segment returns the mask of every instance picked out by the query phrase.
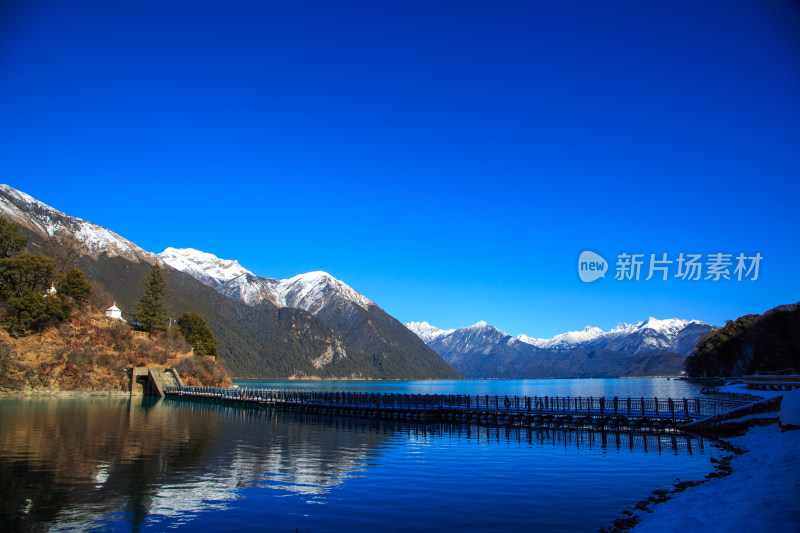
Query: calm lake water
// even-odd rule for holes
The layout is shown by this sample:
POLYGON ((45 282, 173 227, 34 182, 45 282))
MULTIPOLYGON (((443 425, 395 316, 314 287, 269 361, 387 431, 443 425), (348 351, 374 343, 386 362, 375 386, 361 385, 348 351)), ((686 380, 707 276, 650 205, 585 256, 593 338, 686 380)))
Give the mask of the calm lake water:
MULTIPOLYGON (((2 399, 0 408, 0 530, 103 531, 162 531, 167 530, 313 532, 342 531, 594 531, 609 524, 625 508, 647 497, 650 491, 680 479, 700 479, 712 469, 708 459, 719 456, 713 443, 684 437, 451 425, 427 425, 282 413, 176 400, 63 398, 59 399, 2 399)), ((690 383, 662 380, 543 380, 539 381, 327 382, 279 382, 280 387, 392 392, 549 395, 696 396, 699 389, 690 383)))
POLYGON ((572 396, 665 397, 677 398, 698 396, 702 387, 692 382, 665 378, 619 379, 556 379, 534 380, 441 380, 419 381, 318 381, 280 380, 239 380, 235 383, 242 387, 312 390, 362 391, 387 393, 448 394, 542 396, 572 396))

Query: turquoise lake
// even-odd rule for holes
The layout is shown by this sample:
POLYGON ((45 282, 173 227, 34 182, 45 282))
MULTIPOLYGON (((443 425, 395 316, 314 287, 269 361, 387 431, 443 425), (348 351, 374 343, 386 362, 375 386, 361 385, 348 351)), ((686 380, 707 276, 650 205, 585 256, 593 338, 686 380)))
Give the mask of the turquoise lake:
MULTIPOLYGON (((677 479, 702 479, 720 453, 711 441, 683 436, 493 427, 459 424, 425 424, 306 415, 177 400, 94 398, 25 398, 0 400, 0 530, 99 531, 163 531, 167 530, 315 532, 350 531, 598 531, 655 489, 670 486, 677 479)), ((694 397, 700 387, 683 381, 660 379, 573 380, 357 382, 237 382, 241 386, 390 392, 573 396, 694 397)))

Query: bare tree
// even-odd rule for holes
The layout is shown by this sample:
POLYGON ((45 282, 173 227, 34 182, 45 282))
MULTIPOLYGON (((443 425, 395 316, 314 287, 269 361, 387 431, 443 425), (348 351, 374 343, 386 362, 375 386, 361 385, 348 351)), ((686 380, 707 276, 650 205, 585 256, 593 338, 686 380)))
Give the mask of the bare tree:
POLYGON ((89 279, 89 284, 92 289, 92 294, 89 299, 89 304, 103 312, 114 300, 113 297, 100 282, 94 279, 89 279))
POLYGON ((57 275, 64 276, 70 270, 75 267, 79 258, 83 255, 88 254, 88 248, 86 244, 81 241, 72 233, 66 230, 59 230, 47 240, 45 247, 47 255, 55 262, 57 275))

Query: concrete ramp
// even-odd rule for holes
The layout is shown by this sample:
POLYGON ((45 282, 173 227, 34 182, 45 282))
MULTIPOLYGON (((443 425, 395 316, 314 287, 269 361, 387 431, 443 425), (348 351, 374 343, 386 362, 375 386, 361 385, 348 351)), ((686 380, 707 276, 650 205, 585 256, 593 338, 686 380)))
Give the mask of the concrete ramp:
POLYGON ((174 386, 183 387, 185 386, 178 372, 173 368, 169 368, 165 370, 170 373, 174 381, 170 384, 166 386, 174 386))
POLYGON ((164 391, 166 387, 183 387, 184 385, 179 373, 173 368, 161 367, 136 367, 130 369, 131 386, 130 391, 132 396, 144 395, 161 397, 165 396, 164 391))

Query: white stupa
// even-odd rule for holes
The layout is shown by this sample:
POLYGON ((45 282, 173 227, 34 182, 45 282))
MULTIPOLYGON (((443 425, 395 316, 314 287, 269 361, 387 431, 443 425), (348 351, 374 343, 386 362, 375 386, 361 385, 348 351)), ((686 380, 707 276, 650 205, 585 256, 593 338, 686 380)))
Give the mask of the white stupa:
POLYGON ((54 287, 54 283, 51 283, 51 287, 48 289, 46 295, 45 293, 45 297, 53 295, 55 295, 57 292, 56 288, 54 287))
POLYGON ((121 310, 117 307, 115 301, 114 304, 105 311, 105 316, 111 319, 116 320, 122 320, 121 310))

